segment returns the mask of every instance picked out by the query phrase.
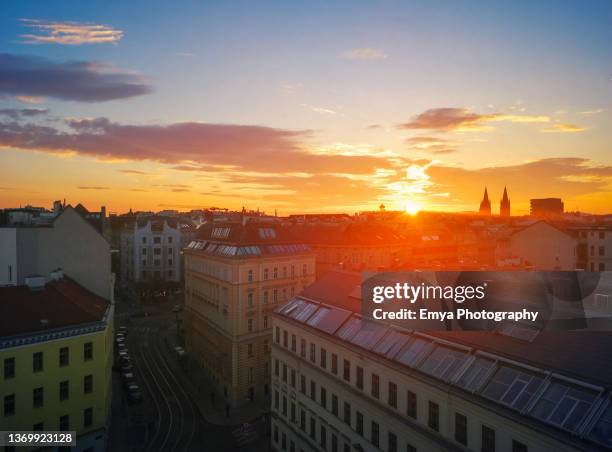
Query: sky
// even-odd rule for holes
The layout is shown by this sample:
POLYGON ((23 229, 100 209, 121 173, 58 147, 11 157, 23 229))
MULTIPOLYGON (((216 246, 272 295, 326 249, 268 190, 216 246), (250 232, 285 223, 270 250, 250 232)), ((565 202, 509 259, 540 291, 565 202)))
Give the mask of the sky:
POLYGON ((8 1, 0 10, 0 207, 14 207, 27 204, 48 206, 57 198, 96 209, 103 204, 110 211, 248 207, 283 214, 303 212, 349 212, 376 209, 382 202, 388 209, 476 211, 486 185, 496 211, 506 185, 515 215, 527 213, 531 197, 562 197, 567 210, 612 214, 612 3, 608 1, 534 1, 530 2, 416 1, 207 2, 203 1, 8 1))

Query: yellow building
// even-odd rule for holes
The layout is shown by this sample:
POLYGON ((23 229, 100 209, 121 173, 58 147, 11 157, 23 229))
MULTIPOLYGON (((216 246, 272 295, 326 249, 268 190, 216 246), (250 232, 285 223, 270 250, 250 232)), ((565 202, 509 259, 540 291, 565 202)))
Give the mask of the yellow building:
POLYGON ((43 277, 26 278, 26 285, 0 287, 0 400, 2 404, 0 419, 1 430, 77 431, 77 450, 92 452, 106 450, 107 427, 110 419, 112 372, 112 304, 82 287, 59 272, 54 272, 49 281, 43 277))
POLYGON ((192 241, 184 251, 185 259, 185 341, 187 350, 209 373, 218 393, 227 404, 234 407, 250 402, 265 404, 269 394, 271 327, 271 312, 283 302, 294 296, 314 280, 315 264, 314 255, 307 246, 297 243, 287 230, 276 224, 253 222, 207 225, 198 230, 198 240, 192 241))

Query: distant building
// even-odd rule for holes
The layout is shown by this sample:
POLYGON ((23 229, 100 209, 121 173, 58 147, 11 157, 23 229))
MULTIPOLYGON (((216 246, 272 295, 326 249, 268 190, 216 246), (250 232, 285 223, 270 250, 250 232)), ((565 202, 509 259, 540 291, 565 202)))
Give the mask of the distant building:
POLYGON ((506 187, 504 187, 504 190, 502 199, 500 203, 500 216, 503 217, 510 217, 511 215, 511 206, 506 187))
POLYGON ((112 332, 113 305, 59 272, 53 272, 48 278, 43 276, 26 278, 25 282, 15 286, 0 287, 0 399, 4 409, 0 414, 0 423, 5 431, 77 431, 77 451, 105 452, 111 411, 112 365, 113 337, 112 332))
POLYGON ((42 227, 24 226, 14 226, 0 227, 0 285, 23 285, 27 277, 39 274, 47 274, 59 268, 68 276, 91 292, 107 300, 113 300, 114 282, 114 275, 111 271, 110 245, 95 226, 76 209, 68 206, 47 226, 42 227))
POLYGON ((485 187, 483 198, 480 204, 479 210, 479 214, 482 215, 490 216, 491 214, 491 203, 488 194, 487 188, 485 187))
POLYGON ((510 257, 518 257, 522 265, 537 270, 574 270, 578 268, 578 253, 577 248, 578 242, 576 232, 555 226, 544 221, 538 221, 513 233, 510 239, 510 257))
POLYGON ((121 270, 122 282, 132 282, 141 283, 154 282, 159 283, 168 282, 177 283, 181 281, 181 234, 178 221, 167 218, 150 217, 128 223, 121 233, 120 253, 121 257, 121 270))
POLYGON ((207 371, 215 383, 215 390, 228 406, 235 407, 251 402, 259 403, 263 407, 268 406, 270 374, 271 311, 298 293, 314 280, 315 258, 311 250, 278 224, 254 221, 239 223, 224 223, 206 224, 198 230, 197 238, 184 249, 185 263, 185 342, 187 350, 207 371))
POLYGON ((578 267, 588 271, 608 271, 612 270, 612 226, 591 226, 589 227, 578 227, 574 229, 578 235, 578 267))
POLYGON ((534 217, 541 218, 547 218, 561 216, 564 212, 564 205, 563 201, 559 198, 544 198, 540 199, 530 199, 530 215, 534 217))
POLYGON ((563 333, 543 332, 527 339, 511 332, 415 332, 360 316, 359 275, 332 271, 303 293, 276 310, 273 316, 271 445, 273 451, 484 451, 532 452, 602 450, 612 447, 612 407, 609 380, 609 351, 612 346, 612 336, 580 331, 565 342, 563 333))

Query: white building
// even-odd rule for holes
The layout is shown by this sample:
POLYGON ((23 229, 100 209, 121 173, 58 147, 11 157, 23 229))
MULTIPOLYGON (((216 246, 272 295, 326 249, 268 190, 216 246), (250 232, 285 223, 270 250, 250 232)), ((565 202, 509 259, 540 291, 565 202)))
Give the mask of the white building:
POLYGON ((578 256, 577 251, 578 239, 574 232, 557 227, 544 221, 538 221, 514 233, 510 239, 510 249, 511 257, 518 257, 523 265, 538 270, 574 270, 578 268, 578 256))
POLYGON ((603 226, 599 227, 578 228, 579 247, 582 247, 582 259, 584 269, 588 271, 608 271, 612 270, 612 227, 608 226, 603 226))
POLYGON ((146 282, 152 281, 179 282, 181 278, 181 233, 179 228, 173 220, 150 218, 134 222, 129 229, 123 232, 121 238, 121 269, 123 281, 146 282))
POLYGON ((542 332, 530 341, 504 334, 489 332, 442 332, 426 334, 406 330, 362 317, 357 313, 359 302, 352 299, 360 276, 331 272, 273 314, 272 376, 272 449, 276 451, 358 451, 415 452, 476 450, 485 452, 504 451, 520 452, 598 450, 612 447, 612 369, 608 355, 612 345, 612 336, 584 333, 542 332))

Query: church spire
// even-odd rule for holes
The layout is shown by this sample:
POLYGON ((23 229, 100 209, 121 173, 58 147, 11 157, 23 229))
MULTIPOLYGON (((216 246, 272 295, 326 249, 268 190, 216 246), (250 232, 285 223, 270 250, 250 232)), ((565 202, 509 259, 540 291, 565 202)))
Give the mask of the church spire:
POLYGON ((491 204, 488 195, 488 191, 486 185, 484 193, 483 198, 480 204, 479 213, 482 215, 491 215, 491 204))
POLYGON ((502 199, 500 203, 500 216, 503 217, 510 217, 511 207, 510 200, 507 191, 506 187, 504 187, 504 190, 502 199))

